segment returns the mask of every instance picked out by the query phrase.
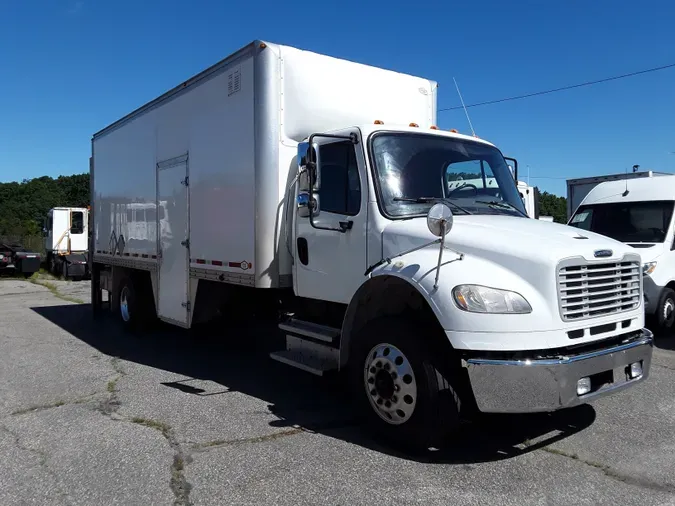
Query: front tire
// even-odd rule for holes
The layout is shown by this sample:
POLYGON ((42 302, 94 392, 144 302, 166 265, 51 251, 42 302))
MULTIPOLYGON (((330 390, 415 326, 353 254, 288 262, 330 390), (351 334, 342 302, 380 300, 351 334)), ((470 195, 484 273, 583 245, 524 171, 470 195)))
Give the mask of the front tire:
POLYGON ((672 333, 675 322, 675 291, 669 288, 664 288, 660 297, 656 314, 657 324, 660 330, 669 334, 672 333))
POLYGON ((376 437, 382 437, 388 444, 405 451, 418 452, 441 446, 459 425, 462 403, 459 393, 461 384, 458 365, 451 363, 452 356, 448 356, 449 346, 440 350, 430 330, 398 317, 384 317, 369 322, 355 335, 350 355, 350 378, 357 406, 364 414, 368 424, 376 437))

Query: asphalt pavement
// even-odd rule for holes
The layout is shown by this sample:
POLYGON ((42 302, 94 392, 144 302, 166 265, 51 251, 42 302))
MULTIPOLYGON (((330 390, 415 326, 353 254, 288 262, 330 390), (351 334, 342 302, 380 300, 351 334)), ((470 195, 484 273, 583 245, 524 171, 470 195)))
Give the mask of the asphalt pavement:
POLYGON ((378 445, 362 431, 338 382, 309 375, 270 360, 267 353, 282 343, 274 328, 237 323, 225 327, 188 331, 162 326, 146 334, 126 335, 112 318, 92 320, 88 282, 58 282, 45 286, 21 280, 0 279, 0 459, 0 505, 230 505, 299 505, 446 504, 533 505, 566 504, 675 505, 675 338, 658 338, 650 378, 637 387, 586 406, 548 415, 522 416, 486 416, 481 422, 464 428, 451 447, 414 459, 378 445))

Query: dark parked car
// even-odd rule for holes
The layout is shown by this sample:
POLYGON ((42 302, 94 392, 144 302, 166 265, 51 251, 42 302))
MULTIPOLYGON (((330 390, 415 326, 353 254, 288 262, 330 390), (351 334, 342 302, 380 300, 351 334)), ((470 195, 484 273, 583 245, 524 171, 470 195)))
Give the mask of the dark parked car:
POLYGON ((0 243, 0 273, 15 273, 22 274, 26 277, 30 277, 35 272, 39 270, 41 263, 41 257, 39 253, 27 250, 18 244, 12 244, 0 243))

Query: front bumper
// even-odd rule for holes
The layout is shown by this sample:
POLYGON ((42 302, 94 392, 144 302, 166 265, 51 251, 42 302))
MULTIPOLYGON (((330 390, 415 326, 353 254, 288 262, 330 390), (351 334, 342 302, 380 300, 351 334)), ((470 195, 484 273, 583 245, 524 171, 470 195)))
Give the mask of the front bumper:
POLYGON ((650 275, 643 275, 643 295, 645 311, 646 314, 653 314, 657 312, 660 297, 663 287, 658 285, 650 275))
POLYGON ((645 380, 649 376, 653 346, 653 335, 649 330, 643 329, 635 335, 606 348, 553 358, 531 359, 517 359, 467 358, 465 362, 478 409, 483 412, 520 413, 553 411, 586 403, 602 396, 622 390, 645 380), (577 380, 590 376, 592 385, 591 392, 577 396, 577 380), (642 364, 642 374, 631 380, 626 371, 635 361, 642 364))
POLYGON ((26 274, 30 274, 38 271, 40 267, 41 263, 41 258, 39 254, 33 253, 27 254, 16 254, 16 267, 19 272, 26 274))

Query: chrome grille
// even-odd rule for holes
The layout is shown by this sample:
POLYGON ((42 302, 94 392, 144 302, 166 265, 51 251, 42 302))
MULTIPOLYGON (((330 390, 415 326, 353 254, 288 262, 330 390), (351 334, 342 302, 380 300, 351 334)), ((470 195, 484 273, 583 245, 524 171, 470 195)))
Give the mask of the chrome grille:
POLYGON ((603 316, 631 310, 639 306, 641 294, 641 270, 639 261, 621 261, 609 263, 577 264, 565 265, 559 268, 557 281, 561 316, 564 321, 574 321, 603 316))

